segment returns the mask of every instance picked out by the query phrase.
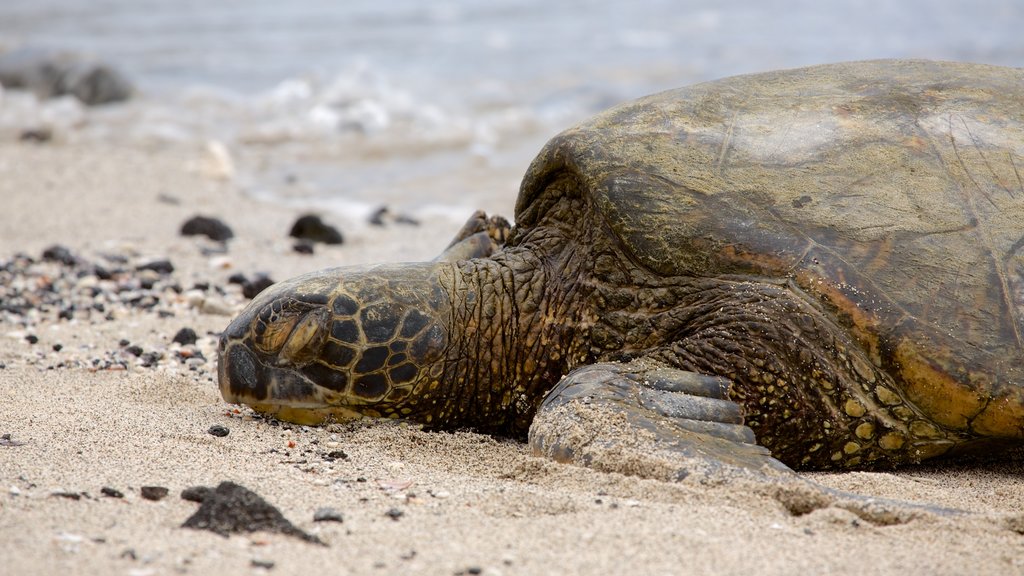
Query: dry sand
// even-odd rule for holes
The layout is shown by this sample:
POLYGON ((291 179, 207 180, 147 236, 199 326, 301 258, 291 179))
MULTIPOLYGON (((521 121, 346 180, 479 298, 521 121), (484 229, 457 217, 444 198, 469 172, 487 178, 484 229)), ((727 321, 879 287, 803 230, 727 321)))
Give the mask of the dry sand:
MULTIPOLYGON (((229 316, 209 313, 244 302, 234 289, 205 309, 196 296, 166 297, 173 317, 131 308, 106 321, 101 314, 58 321, 56 309, 31 317, 28 326, 0 319, 0 430, 10 438, 0 442, 0 574, 476 574, 1024 574, 1024 467, 1021 463, 945 464, 884 473, 816 474, 821 484, 866 494, 959 508, 971 513, 950 517, 926 515, 900 525, 878 526, 834 507, 795 517, 771 497, 740 487, 662 483, 561 465, 532 457, 524 445, 470 433, 428 433, 394 423, 314 429, 271 424, 223 404, 213 382, 213 335, 225 326, 229 316), (263 533, 226 537, 179 527, 198 507, 178 497, 182 489, 232 480, 262 495, 299 527, 327 543, 319 547, 287 536, 263 533), (184 325, 200 334, 198 349, 211 359, 191 370, 175 359, 171 337, 184 325), (168 356, 158 367, 146 368, 120 349, 120 339, 168 356), (98 370, 69 366, 92 358, 123 359, 127 370, 98 370), (313 522, 315 510, 330 506, 343 514, 343 522, 313 522), (141 498, 140 486, 165 486, 171 493, 159 502, 141 498), (231 430, 224 438, 207 433, 214 424, 231 430), (124 493, 122 498, 101 495, 104 486, 124 493), (338 450, 348 456, 330 461, 324 455, 338 450)), ((186 290, 197 281, 223 287, 230 273, 264 271, 278 279, 313 268, 366 261, 427 258, 440 250, 457 226, 448 220, 429 221, 418 227, 349 227, 347 244, 305 256, 294 253, 285 233, 299 212, 250 200, 239 187, 202 169, 205 151, 184 146, 125 149, 106 145, 0 144, 0 263, 22 251, 37 258, 45 247, 59 242, 87 259, 115 252, 134 261, 152 256, 168 256, 176 267, 174 277, 186 290), (202 255, 213 244, 177 235, 182 221, 198 213, 224 218, 237 235, 226 255, 202 255)))

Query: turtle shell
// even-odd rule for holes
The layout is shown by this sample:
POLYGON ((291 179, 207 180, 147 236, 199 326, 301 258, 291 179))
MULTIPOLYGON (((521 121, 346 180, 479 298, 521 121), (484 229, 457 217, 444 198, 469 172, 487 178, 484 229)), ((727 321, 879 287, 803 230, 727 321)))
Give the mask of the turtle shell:
POLYGON ((1024 436, 1024 98, 1024 70, 982 65, 920 61, 872 61, 829 65, 729 78, 658 94, 616 107, 553 138, 530 167, 517 203, 517 224, 528 227, 538 219, 546 185, 566 171, 574 172, 593 205, 636 262, 664 276, 756 275, 790 279, 831 308, 876 364, 894 374, 907 396, 943 426, 986 434, 1024 436))

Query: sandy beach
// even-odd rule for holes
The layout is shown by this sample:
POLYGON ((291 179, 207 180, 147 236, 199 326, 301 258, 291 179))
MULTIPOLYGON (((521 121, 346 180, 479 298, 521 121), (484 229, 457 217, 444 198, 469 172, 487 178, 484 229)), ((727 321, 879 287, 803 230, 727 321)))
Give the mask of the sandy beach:
POLYGON ((524 444, 467 432, 431 433, 394 423, 309 428, 268 422, 222 401, 215 385, 215 337, 246 300, 229 276, 266 274, 275 280, 330 265, 429 258, 442 249, 458 227, 450 218, 377 227, 325 213, 345 233, 346 243, 299 255, 286 233, 302 209, 255 201, 235 180, 223 177, 204 146, 3 142, 0 146, 0 265, 5 265, 0 302, 0 552, 0 574, 115 574, 135 576, 183 574, 930 574, 1024 574, 1024 457, 1000 462, 946 462, 882 473, 814 474, 815 481, 844 491, 963 510, 957 515, 922 514, 905 523, 878 525, 831 506, 796 517, 771 496, 741 487, 651 481, 561 465, 531 456, 524 444), (263 496, 300 529, 321 539, 323 546, 265 531, 228 537, 180 527, 199 505, 179 497, 183 489, 233 481, 263 496), (184 220, 199 214, 220 218, 235 232, 224 251, 217 242, 178 234, 184 220), (63 245, 79 263, 43 262, 42 252, 53 245, 63 245), (172 272, 139 272, 138 267, 165 259, 174 265, 172 272), (195 330, 195 345, 171 342, 181 328, 195 330), (111 279, 81 272, 84 262, 103 265, 111 279), (168 489, 158 501, 143 497, 143 486, 168 489), (323 508, 334 509, 334 520, 313 521, 323 508), (215 425, 228 429, 227 436, 209 433, 215 425), (28 299, 15 311, 14 293, 28 299))

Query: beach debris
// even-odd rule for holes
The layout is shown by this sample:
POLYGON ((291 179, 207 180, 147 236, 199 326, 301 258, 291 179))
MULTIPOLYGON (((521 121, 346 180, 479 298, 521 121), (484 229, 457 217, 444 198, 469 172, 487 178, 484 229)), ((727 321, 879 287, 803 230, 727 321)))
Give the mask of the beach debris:
POLYGON ((197 344, 197 334, 192 328, 184 327, 179 330, 172 339, 172 342, 180 344, 184 346, 197 344))
POLYGON ((229 429, 223 425, 215 424, 208 429, 208 433, 213 436, 218 437, 226 437, 229 433, 229 429))
POLYGON ((124 497, 123 493, 115 488, 104 486, 100 491, 102 495, 113 498, 117 498, 119 499, 124 497))
POLYGON ((194 280, 195 289, 184 290, 172 271, 174 267, 166 257, 140 257, 127 248, 123 252, 103 253, 90 259, 60 244, 53 244, 36 257, 20 253, 0 262, 0 323, 14 328, 4 332, 7 337, 27 343, 25 354, 0 364, 8 367, 14 362, 41 366, 48 369, 81 368, 93 371, 118 371, 142 368, 173 372, 184 366, 199 380, 212 378, 209 356, 215 352, 215 340, 199 337, 192 328, 175 327, 164 334, 174 334, 175 342, 165 336, 135 343, 113 339, 107 348, 99 350, 63 340, 62 332, 51 330, 56 324, 68 322, 97 325, 150 314, 162 319, 189 315, 194 308, 202 314, 231 315, 243 301, 241 294, 207 280, 194 280))
POLYGON ((24 89, 32 92, 42 99, 54 98, 62 96, 73 96, 85 105, 97 105, 121 101, 129 99, 133 92, 132 86, 122 74, 110 66, 67 51, 57 51, 38 48, 20 48, 0 55, 0 83, 6 88, 24 89))
POLYGON ((313 521, 316 522, 335 522, 339 523, 343 522, 343 516, 341 512, 334 508, 330 507, 320 507, 314 512, 313 521))
POLYGON ((343 237, 338 229, 324 222, 318 215, 312 214, 306 214, 298 218, 293 225, 289 233, 289 236, 299 239, 307 240, 313 242, 338 245, 343 243, 343 237))
POLYGON ((229 226, 219 219, 212 217, 197 215, 185 221, 181 228, 180 232, 182 236, 191 236, 200 235, 205 236, 214 241, 224 242, 234 237, 234 233, 229 226))
POLYGON ((140 494, 142 498, 153 501, 157 501, 161 500, 167 496, 169 492, 168 488, 160 486, 142 486, 140 489, 140 494))
POLYGON ((320 539, 301 530, 288 521, 279 510, 254 492, 240 485, 230 481, 224 481, 203 496, 199 509, 181 525, 186 528, 208 530, 226 537, 231 534, 248 533, 259 531, 274 532, 296 537, 308 542, 325 545, 320 539))

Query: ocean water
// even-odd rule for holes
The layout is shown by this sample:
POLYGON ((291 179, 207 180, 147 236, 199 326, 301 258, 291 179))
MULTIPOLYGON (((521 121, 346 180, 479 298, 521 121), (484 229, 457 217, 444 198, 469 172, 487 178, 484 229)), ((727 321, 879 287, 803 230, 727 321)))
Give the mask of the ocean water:
POLYGON ((0 48, 22 46, 65 49, 93 55, 118 67, 139 87, 139 98, 127 105, 84 111, 68 103, 35 103, 8 93, 0 103, 0 123, 47 122, 72 126, 70 138, 213 142, 227 150, 238 168, 238 178, 250 193, 278 201, 305 204, 357 218, 382 204, 413 215, 446 214, 458 220, 475 207, 510 213, 520 174, 546 139, 568 125, 615 103, 663 89, 734 74, 833 61, 889 57, 921 57, 1024 66, 1024 3, 1014 0, 875 0, 823 2, 816 0, 661 1, 599 2, 579 0, 330 1, 324 0, 3 0, 0 4, 0 48))

